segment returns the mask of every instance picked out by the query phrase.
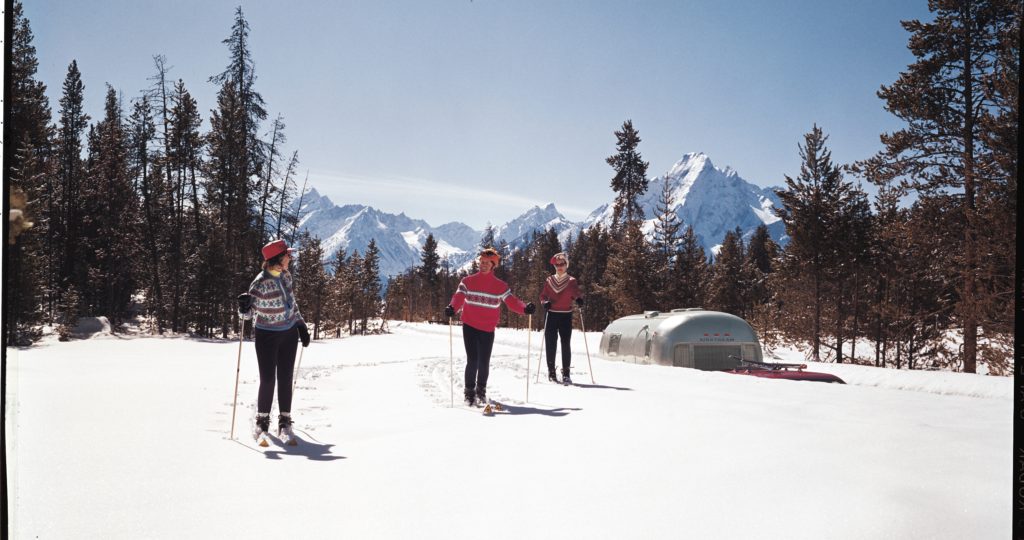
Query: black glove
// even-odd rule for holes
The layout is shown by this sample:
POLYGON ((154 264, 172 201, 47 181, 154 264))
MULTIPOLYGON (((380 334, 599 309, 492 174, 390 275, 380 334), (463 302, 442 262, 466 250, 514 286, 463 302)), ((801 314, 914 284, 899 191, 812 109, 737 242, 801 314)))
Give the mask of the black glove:
POLYGON ((299 322, 296 326, 298 330, 299 336, 303 347, 308 347, 310 340, 310 335, 307 326, 305 322, 299 322))
POLYGON ((552 303, 550 300, 547 300, 542 303, 543 308, 546 310, 550 310, 552 303))
POLYGON ((444 313, 447 318, 450 318, 454 317, 455 313, 455 309, 449 303, 444 309, 444 313))
POLYGON ((251 294, 245 293, 241 293, 237 298, 237 302, 240 313, 246 313, 250 311, 252 306, 253 298, 251 294))
POLYGON ((575 299, 575 303, 579 306, 583 306, 584 304, 584 299, 581 297, 579 297, 575 299))
POLYGON ((536 306, 531 302, 525 305, 524 312, 525 314, 530 315, 534 314, 536 310, 536 306))

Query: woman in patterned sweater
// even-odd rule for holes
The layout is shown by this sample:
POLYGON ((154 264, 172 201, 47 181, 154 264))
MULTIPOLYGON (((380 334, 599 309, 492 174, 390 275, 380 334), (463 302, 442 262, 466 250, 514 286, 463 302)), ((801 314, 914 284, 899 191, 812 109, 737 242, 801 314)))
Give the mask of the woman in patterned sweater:
POLYGON ((259 438, 268 431, 276 377, 278 388, 279 422, 279 435, 285 437, 289 442, 293 441, 291 409, 293 372, 298 340, 306 347, 310 340, 308 330, 295 301, 292 279, 288 269, 294 249, 290 249, 283 240, 276 240, 262 247, 264 262, 261 271, 252 282, 247 292, 238 297, 239 312, 245 320, 254 319, 255 342, 260 378, 258 396, 255 438, 259 438))
POLYGON ((584 303, 577 280, 567 273, 568 262, 567 255, 563 252, 554 255, 549 262, 555 267, 556 273, 546 279, 540 297, 542 304, 547 311, 544 330, 549 381, 558 382, 555 373, 555 361, 557 340, 560 336, 562 351, 562 382, 567 385, 571 383, 570 373, 571 355, 570 343, 572 328, 573 302, 580 306, 584 303))
POLYGON ((469 406, 475 402, 486 403, 486 386, 489 373, 489 362, 494 339, 494 333, 500 317, 500 308, 502 301, 514 312, 528 315, 535 312, 535 306, 531 303, 525 304, 512 294, 508 285, 494 275, 493 271, 500 261, 499 253, 491 247, 482 251, 479 256, 479 271, 462 279, 445 312, 449 319, 461 310, 461 317, 463 324, 463 335, 467 358, 465 374, 465 400, 469 406))

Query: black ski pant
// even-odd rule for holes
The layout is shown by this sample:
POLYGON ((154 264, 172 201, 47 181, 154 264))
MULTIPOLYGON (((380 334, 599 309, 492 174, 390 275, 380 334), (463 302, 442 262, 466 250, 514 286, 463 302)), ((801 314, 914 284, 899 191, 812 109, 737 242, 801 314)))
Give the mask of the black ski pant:
POLYGON ((278 387, 278 403, 280 412, 291 412, 293 370, 294 366, 298 342, 298 333, 295 328, 285 331, 270 331, 257 328, 255 332, 255 343, 260 377, 257 412, 269 414, 272 406, 275 383, 275 374, 278 387))
POLYGON ((572 312, 555 312, 549 311, 546 316, 546 324, 544 332, 545 340, 547 365, 549 374, 555 374, 556 345, 560 337, 561 344, 561 356, 563 373, 569 371, 571 362, 571 352, 570 341, 572 330, 572 312))
POLYGON ((489 363, 494 340, 495 332, 486 332, 463 324, 463 336, 467 359, 465 374, 465 392, 468 396, 475 391, 477 395, 485 395, 487 381, 489 373, 489 363))

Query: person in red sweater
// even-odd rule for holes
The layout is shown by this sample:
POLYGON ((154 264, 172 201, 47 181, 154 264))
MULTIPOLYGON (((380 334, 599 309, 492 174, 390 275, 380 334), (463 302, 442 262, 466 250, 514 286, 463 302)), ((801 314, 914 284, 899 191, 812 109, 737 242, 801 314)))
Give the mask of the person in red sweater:
POLYGON ((546 311, 544 332, 549 380, 558 383, 555 373, 556 340, 560 337, 562 352, 562 383, 567 385, 571 384, 570 372, 571 356, 570 342, 572 330, 573 302, 580 306, 584 303, 577 280, 567 273, 568 263, 567 255, 563 252, 553 255, 549 262, 555 267, 555 273, 546 279, 540 295, 540 300, 546 311))
POLYGON ((444 314, 450 319, 460 310, 463 327, 463 335, 467 358, 465 374, 465 399, 467 404, 472 406, 475 402, 486 403, 486 386, 489 373, 489 362, 494 339, 494 333, 500 317, 500 306, 503 301, 513 312, 530 315, 536 311, 533 303, 524 303, 511 293, 509 286, 492 273, 500 261, 500 255, 492 247, 481 251, 478 259, 479 271, 462 279, 444 314))

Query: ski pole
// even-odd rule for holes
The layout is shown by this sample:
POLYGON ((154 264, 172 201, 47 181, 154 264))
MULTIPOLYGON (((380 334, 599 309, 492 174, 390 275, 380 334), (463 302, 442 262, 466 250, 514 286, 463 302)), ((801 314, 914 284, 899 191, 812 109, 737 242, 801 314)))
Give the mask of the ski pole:
POLYGON ((593 374, 589 351, 589 346, 586 337, 586 332, 585 328, 583 311, 581 306, 579 309, 581 328, 583 334, 583 338, 587 355, 588 363, 588 370, 589 368, 592 384, 596 384, 593 374))
POLYGON ((527 359, 526 394, 526 402, 530 401, 529 400, 529 379, 530 363, 530 359, 532 348, 531 337, 532 339, 532 313, 528 317, 528 348, 527 359))
POLYGON ((292 390, 293 402, 294 400, 294 392, 297 379, 299 371, 301 364, 302 355, 305 347, 300 347, 298 360, 294 371, 292 385, 292 390))
POLYGON ((546 309, 545 313, 544 324, 542 331, 542 347, 539 348, 538 365, 538 369, 535 382, 539 384, 539 378, 541 367, 542 355, 546 348, 546 338, 544 338, 544 332, 546 332, 546 326, 548 318, 548 312, 546 309))
POLYGON ((230 435, 230 439, 233 440, 233 434, 234 430, 237 401, 237 396, 239 380, 240 366, 240 361, 244 335, 244 319, 240 318, 239 342, 239 346, 236 367, 236 377, 232 413, 232 419, 230 435))
POLYGON ((454 408, 454 394, 453 363, 453 348, 452 325, 452 319, 451 317, 448 318, 449 334, 449 340, 450 362, 450 391, 451 407, 454 408))

